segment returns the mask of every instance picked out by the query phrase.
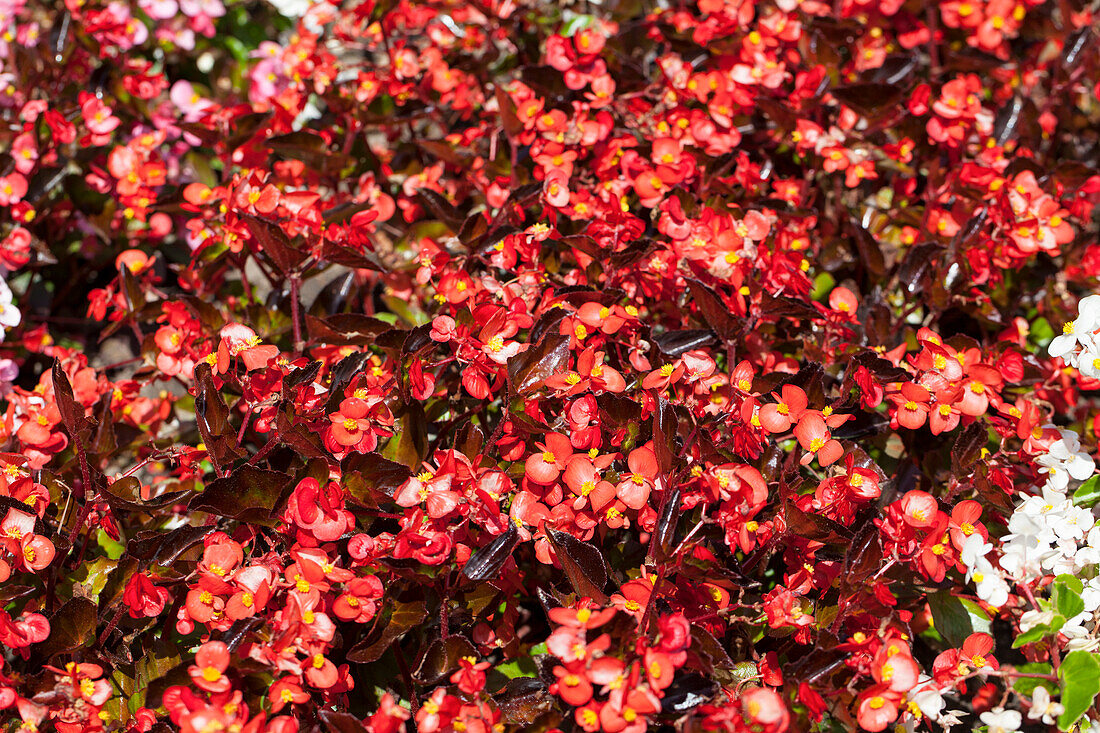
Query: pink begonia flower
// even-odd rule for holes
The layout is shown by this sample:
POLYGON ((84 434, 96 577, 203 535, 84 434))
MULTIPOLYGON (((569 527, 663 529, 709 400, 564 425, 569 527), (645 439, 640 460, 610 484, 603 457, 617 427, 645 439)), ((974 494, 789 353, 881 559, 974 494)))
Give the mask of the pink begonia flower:
POLYGON ((185 80, 181 80, 172 85, 169 97, 183 115, 185 121, 193 121, 199 119, 211 105, 210 101, 198 94, 191 83, 185 80))
POLYGON ((180 0, 179 5, 182 13, 192 18, 203 15, 209 18, 216 18, 224 16, 226 12, 224 5, 220 0, 180 0))
POLYGON ((167 20, 176 16, 179 11, 179 7, 176 0, 139 0, 139 7, 154 20, 167 20))

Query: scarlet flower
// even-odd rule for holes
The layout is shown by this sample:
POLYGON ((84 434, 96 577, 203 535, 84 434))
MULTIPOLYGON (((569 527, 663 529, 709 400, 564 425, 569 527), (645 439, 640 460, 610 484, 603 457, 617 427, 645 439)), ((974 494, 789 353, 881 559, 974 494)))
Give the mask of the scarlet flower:
POLYGON ((11 154, 17 171, 24 175, 30 173, 34 168, 39 155, 33 134, 27 132, 17 136, 12 143, 11 154))
POLYGON ((189 618, 196 622, 205 624, 220 616, 225 606, 225 599, 205 589, 197 588, 192 588, 186 595, 184 607, 189 618))
POLYGON ((476 695, 484 689, 486 681, 485 670, 490 667, 490 663, 486 661, 478 661, 475 657, 467 656, 459 659, 459 669, 451 675, 450 681, 458 686, 460 690, 470 695, 476 695))
POLYGON ((369 718, 368 729, 374 733, 396 733, 403 729, 404 721, 408 720, 411 715, 410 711, 398 704, 391 694, 387 692, 381 698, 378 710, 369 718))
POLYGON ((617 611, 613 608, 609 609, 595 609, 591 606, 583 603, 577 608, 566 608, 562 607, 550 609, 549 616, 554 623, 572 628, 582 629, 590 629, 599 627, 611 620, 617 611))
POLYGON ((442 471, 434 474, 429 470, 408 478, 395 493, 394 499, 398 505, 409 507, 425 504, 429 518, 441 518, 451 513, 458 505, 462 499, 461 495, 452 489, 454 475, 442 471))
POLYGON ((643 665, 648 683, 655 690, 663 690, 672 684, 675 669, 668 655, 654 650, 647 650, 644 656, 643 665))
POLYGON ((451 721, 458 713, 461 706, 459 700, 453 696, 448 694, 445 688, 441 687, 434 691, 428 700, 424 701, 416 715, 416 721, 417 730, 426 733, 433 733, 449 726, 451 721))
POLYGON ((573 706, 580 706, 592 699, 593 689, 587 677, 583 663, 573 663, 569 667, 555 666, 552 670, 557 680, 551 687, 551 692, 558 695, 567 704, 573 706))
POLYGON ((657 475, 658 467, 656 457, 652 449, 647 446, 642 446, 631 451, 628 457, 628 468, 629 472, 617 487, 617 495, 627 507, 638 510, 645 506, 657 475))
POLYGON ((830 308, 837 312, 844 320, 854 320, 858 304, 858 300, 855 294, 850 290, 846 288, 837 286, 830 293, 828 302, 830 308))
POLYGON ((884 685, 879 685, 868 690, 861 695, 857 713, 857 721, 862 728, 873 733, 884 730, 897 719, 899 712, 899 705, 903 699, 901 694, 893 691, 884 685))
POLYGON ((819 413, 813 411, 804 413, 795 428, 794 433, 799 443, 806 452, 801 461, 802 465, 806 465, 816 457, 822 467, 829 465, 841 458, 844 452, 842 447, 838 441, 832 438, 827 426, 826 419, 819 413))
MULTIPOLYGON (((341 401, 340 410, 328 416, 331 423, 330 430, 333 437, 337 443, 345 447, 357 446, 365 439, 371 436, 371 425, 368 415, 370 405, 364 400, 353 397, 341 401)), ((365 451, 371 450, 373 446, 365 447, 365 451)))
POLYGON ((978 521, 982 513, 982 507, 979 502, 972 500, 964 500, 956 505, 952 510, 950 517, 950 529, 951 539, 956 548, 961 550, 967 538, 976 533, 988 540, 988 531, 984 524, 978 521))
POLYGON ((895 419, 900 426, 914 430, 919 429, 925 423, 929 410, 929 401, 931 396, 928 390, 921 386, 911 382, 907 382, 902 385, 899 393, 892 394, 887 397, 896 407, 895 419))
POLYGON ((119 126, 120 121, 104 103, 99 97, 81 91, 81 112, 86 128, 95 135, 107 135, 119 126))
POLYGON ((369 575, 364 577, 352 580, 346 585, 344 593, 337 598, 333 606, 333 613, 339 618, 346 621, 353 621, 357 623, 366 623, 373 618, 377 610, 377 599, 381 598, 383 591, 382 582, 375 576, 369 575))
POLYGON ((268 568, 258 565, 254 565, 238 569, 232 577, 233 594, 225 604, 224 611, 226 617, 235 621, 253 616, 264 609, 270 599, 273 574, 268 568))
POLYGON ((242 209, 250 209, 262 215, 270 214, 276 210, 280 202, 280 191, 271 183, 264 185, 245 184, 238 188, 235 195, 235 204, 242 209))
POLYGON ((600 714, 603 704, 597 701, 593 701, 586 705, 577 708, 574 713, 574 719, 578 726, 587 733, 595 733, 600 730, 600 714))
POLYGON ((271 704, 271 712, 277 713, 289 704, 302 704, 310 701, 310 696, 302 689, 300 679, 290 676, 284 676, 278 680, 269 688, 267 696, 271 704))
POLYGON ((944 579, 946 572, 954 562, 954 550, 949 542, 947 532, 948 516, 939 511, 936 516, 936 523, 928 529, 928 534, 921 543, 920 550, 920 569, 933 581, 940 582, 944 579))
POLYGON ((938 435, 955 429, 958 425, 961 419, 961 413, 958 408, 947 402, 938 401, 929 408, 929 426, 933 435, 938 435))
POLYGON ((547 176, 543 185, 543 190, 546 201, 550 206, 561 208, 568 205, 570 198, 569 179, 565 172, 560 170, 553 170, 547 176))
POLYGON ((763 730, 776 732, 788 730, 790 714, 780 695, 773 690, 765 687, 757 687, 745 691, 741 698, 742 709, 751 723, 757 726, 761 726, 763 730))
POLYGON ((884 646, 876 656, 871 667, 872 675, 876 682, 886 685, 891 691, 903 693, 907 692, 915 687, 920 673, 920 667, 907 651, 898 651, 896 647, 884 646))
POLYGON ((568 438, 558 433, 551 433, 547 435, 545 443, 534 443, 540 452, 533 454, 526 459, 525 466, 525 475, 527 479, 537 484, 547 485, 555 482, 566 467, 573 454, 573 448, 568 438))
POLYGON ((230 658, 228 647, 222 641, 209 641, 201 646, 195 656, 195 663, 188 668, 188 672, 194 684, 201 689, 214 693, 220 693, 228 691, 231 687, 230 680, 223 674, 228 666, 230 658))
POLYGON ((967 676, 972 672, 987 669, 995 670, 999 668, 997 660, 990 655, 995 643, 991 635, 976 631, 965 639, 961 649, 949 649, 939 654, 933 662, 933 677, 938 684, 955 684, 962 689, 962 682, 955 682, 958 678, 967 676))
POLYGON ((808 399, 804 391, 797 386, 788 384, 782 387, 779 400, 775 403, 769 403, 762 406, 758 415, 761 426, 770 433, 785 433, 801 418, 808 404, 808 399))
POLYGON ((30 260, 32 239, 31 234, 25 227, 15 226, 0 242, 0 264, 11 270, 16 270, 27 264, 30 260))
POLYGON ((170 600, 171 596, 167 589, 155 585, 150 577, 144 573, 138 572, 131 576, 124 591, 123 600, 127 607, 132 618, 155 617, 162 613, 166 604, 170 600))
POLYGON ((618 592, 611 595, 610 602, 617 608, 631 615, 637 622, 641 622, 653 591, 653 582, 646 578, 640 578, 624 583, 618 592))
POLYGON ((595 512, 599 512, 616 497, 616 489, 611 483, 601 478, 591 460, 586 455, 578 454, 569 459, 564 475, 564 481, 576 497, 572 503, 573 510, 580 511, 590 505, 595 512))
POLYGON ((904 520, 908 525, 917 528, 927 528, 935 524, 939 511, 936 499, 926 492, 918 490, 910 490, 899 501, 904 520))
POLYGON ((644 688, 635 688, 627 693, 621 705, 605 704, 600 712, 600 722, 605 733, 641 733, 647 729, 648 725, 647 715, 660 711, 660 702, 654 693, 644 688))
POLYGON ((309 654, 305 667, 305 679, 311 686, 323 690, 334 687, 339 680, 340 673, 335 664, 318 650, 309 654))

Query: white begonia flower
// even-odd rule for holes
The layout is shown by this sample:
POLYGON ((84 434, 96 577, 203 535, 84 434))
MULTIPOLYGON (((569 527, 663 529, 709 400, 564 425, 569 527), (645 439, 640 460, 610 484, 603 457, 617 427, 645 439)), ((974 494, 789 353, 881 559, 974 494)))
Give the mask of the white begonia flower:
POLYGON ((1089 478, 1095 470, 1095 462, 1087 452, 1080 450, 1080 442, 1076 440, 1072 443, 1067 443, 1064 439, 1052 443, 1046 455, 1058 460, 1061 466, 1075 479, 1082 480, 1089 478))
POLYGON ((1033 609, 1025 612, 1020 618, 1019 623, 1021 632, 1025 632, 1039 625, 1049 625, 1053 620, 1055 615, 1053 610, 1042 611, 1042 610, 1033 609))
MULTIPOLYGON (((1076 553, 1075 559, 1079 567, 1083 568, 1090 565, 1100 564, 1100 526, 1094 525, 1089 530, 1085 539, 1085 545, 1079 547, 1076 553)), ((1096 590, 1100 591, 1100 587, 1096 590)))
MULTIPOLYGON (((1065 651, 1093 651, 1100 647, 1100 639, 1094 638, 1089 630, 1079 625, 1072 625, 1068 624, 1060 629, 1058 633, 1068 638, 1064 646, 1065 651)), ((1091 614, 1087 618, 1091 619, 1091 614)))
MULTIPOLYGON (((9 287, 6 282, 0 279, 0 325, 4 328, 11 328, 19 324, 21 320, 21 314, 18 308, 13 305, 13 295, 9 287)), ((2 334, 0 334, 0 339, 2 339, 2 334)))
POLYGON ((1090 295, 1079 302, 1078 318, 1063 325, 1063 333, 1052 340, 1048 347, 1048 353, 1053 357, 1061 357, 1065 358, 1077 349, 1077 345, 1087 340, 1100 324, 1100 295, 1090 295))
POLYGON ((1085 605, 1085 610, 1091 614, 1100 608, 1100 578, 1093 578, 1088 581, 1085 584, 1081 597, 1085 605))
POLYGON ((941 714, 937 722, 946 733, 950 733, 951 729, 955 726, 962 724, 962 720, 968 714, 964 711, 960 710, 951 710, 941 714))
POLYGON ((1077 367, 1081 374, 1089 378, 1095 379, 1100 376, 1100 347, 1094 344, 1090 344, 1090 347, 1081 352, 1077 359, 1077 367))
POLYGON ((986 542, 982 536, 975 532, 966 539, 960 552, 960 559, 963 564, 969 568, 974 566, 977 561, 984 558, 993 549, 991 544, 986 542))
POLYGON ((1025 581, 1042 575, 1038 544, 1031 535, 1021 535, 1019 536, 1006 536, 1002 555, 999 561, 1000 566, 1015 579, 1025 581))
POLYGON ((1070 474, 1066 465, 1062 460, 1048 453, 1040 456, 1034 462, 1039 466, 1038 473, 1046 475, 1046 484, 1044 488, 1048 487, 1052 490, 1060 492, 1064 492, 1068 486, 1070 474))
POLYGON ((312 0, 268 0, 281 15, 290 18, 298 18, 304 16, 313 4, 312 0))
POLYGON ((1054 532, 1061 540, 1073 540, 1072 550, 1069 554, 1076 554, 1076 548, 1077 542, 1084 539, 1087 533, 1094 525, 1094 520, 1090 511, 1081 507, 1071 506, 1063 512, 1060 520, 1053 525, 1054 532))
POLYGON ((975 567, 972 574, 978 597, 993 607, 999 607, 1008 602, 1009 586, 989 562, 983 559, 975 567))
POLYGON ((921 674, 918 679, 917 685, 908 694, 910 702, 915 705, 922 715, 933 720, 938 720, 943 710, 945 702, 940 692, 933 682, 932 678, 927 675, 921 674))
POLYGON ((980 720, 988 726, 988 733, 1016 733, 1022 725, 1023 720, 1022 716, 1018 711, 996 708, 996 709, 980 714, 980 720))
POLYGON ((1028 713, 1028 718, 1034 720, 1041 719, 1043 723, 1050 725, 1054 723, 1055 718, 1064 711, 1064 707, 1060 704, 1051 700, 1049 691, 1044 686, 1037 686, 1033 693, 1032 700, 1032 706, 1028 713))

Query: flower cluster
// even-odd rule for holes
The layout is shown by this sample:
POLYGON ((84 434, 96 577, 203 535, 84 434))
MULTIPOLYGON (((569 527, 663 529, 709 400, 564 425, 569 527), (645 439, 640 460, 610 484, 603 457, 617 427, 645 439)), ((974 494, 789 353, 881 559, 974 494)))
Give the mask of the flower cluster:
POLYGON ((1100 729, 1100 477, 1094 476, 1100 418, 1100 188, 1095 10, 1073 0, 879 0, 701 0, 685 3, 549 3, 536 0, 70 0, 54 3, 0 1, 0 714, 17 731, 133 733, 480 732, 809 731, 1100 729))

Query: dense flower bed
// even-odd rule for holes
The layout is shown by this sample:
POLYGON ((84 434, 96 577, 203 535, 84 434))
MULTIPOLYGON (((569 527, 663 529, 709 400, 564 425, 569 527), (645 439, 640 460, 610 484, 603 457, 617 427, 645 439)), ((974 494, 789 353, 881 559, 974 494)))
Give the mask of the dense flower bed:
POLYGON ((0 407, 0 730, 209 732, 646 731, 1100 730, 1100 480, 1094 462, 1100 417, 1100 245, 1100 52, 1093 4, 1075 0, 752 0, 539 2, 532 0, 5 0, 0 3, 0 407))

